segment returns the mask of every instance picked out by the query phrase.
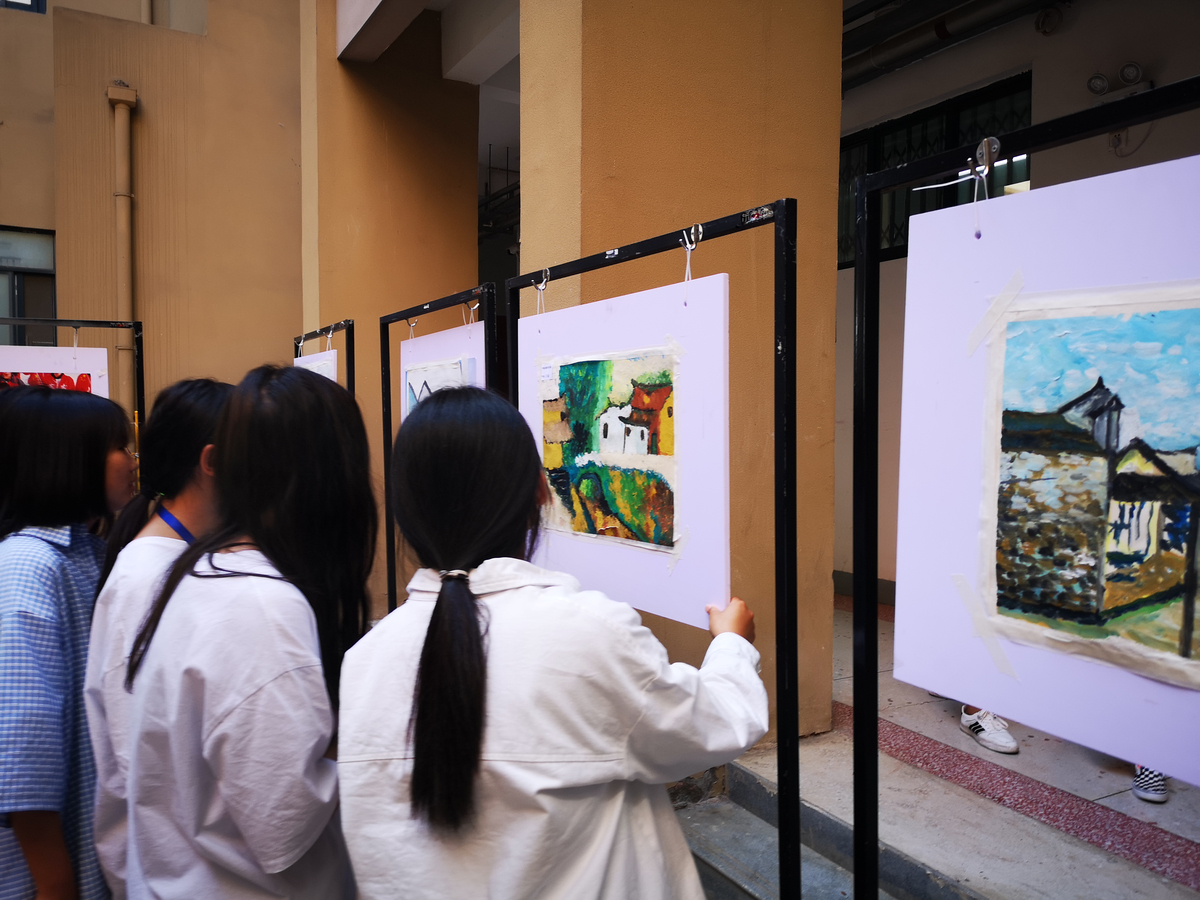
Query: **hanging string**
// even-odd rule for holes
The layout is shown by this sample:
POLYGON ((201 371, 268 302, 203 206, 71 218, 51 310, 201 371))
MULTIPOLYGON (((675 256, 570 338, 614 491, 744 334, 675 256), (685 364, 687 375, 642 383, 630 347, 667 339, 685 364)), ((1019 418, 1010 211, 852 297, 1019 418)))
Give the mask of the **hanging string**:
POLYGON ((73 327, 73 361, 77 364, 77 356, 79 332, 79 327, 73 327))
POLYGON ((406 319, 406 321, 409 325, 410 329, 409 339, 415 337, 415 325, 418 320, 416 319, 406 319))
POLYGON ((544 294, 549 278, 549 268, 543 269, 542 282, 535 286, 537 291, 537 304, 535 314, 540 314, 546 311, 545 307, 544 294))
POLYGON ((475 314, 479 306, 479 301, 472 305, 468 302, 463 304, 462 311, 464 325, 472 324, 476 321, 475 314))
POLYGON ((691 255, 702 238, 703 232, 703 227, 698 222, 690 228, 690 234, 687 228, 682 233, 681 243, 685 249, 686 257, 684 281, 687 282, 692 279, 691 268, 691 255))
POLYGON ((972 204, 974 215, 976 240, 981 238, 981 230, 979 221, 978 200, 979 190, 982 186, 985 201, 989 199, 986 176, 988 170, 982 166, 975 166, 972 161, 970 170, 964 175, 954 180, 937 184, 927 185, 912 188, 913 192, 929 190, 953 186, 968 181, 973 181, 972 190, 972 204))
POLYGON ((332 351, 332 340, 333 330, 332 326, 326 334, 326 352, 332 351))

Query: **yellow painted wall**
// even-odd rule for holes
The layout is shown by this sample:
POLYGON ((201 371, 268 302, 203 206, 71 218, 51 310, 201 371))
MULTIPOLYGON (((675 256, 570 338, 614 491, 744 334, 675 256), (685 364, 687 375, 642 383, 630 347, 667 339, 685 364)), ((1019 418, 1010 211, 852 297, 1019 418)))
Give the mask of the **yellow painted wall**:
MULTIPOLYGON (((336 10, 334 0, 317 0, 317 125, 320 325, 350 317, 356 320, 357 396, 367 423, 382 508, 383 471, 378 317, 473 287, 477 278, 477 202, 476 191, 478 87, 441 78, 439 17, 425 11, 375 63, 341 63, 336 60, 336 10)), ((380 549, 372 582, 375 616, 386 612, 382 527, 380 549)), ((418 335, 462 323, 460 310, 419 317, 418 335)), ((392 327, 393 369, 398 369, 398 344, 409 333, 406 326, 392 327)), ((393 382, 393 428, 399 425, 400 382, 393 382)), ((406 578, 400 577, 401 598, 406 578)))
MULTIPOLYGON (((643 2, 582 0, 580 51, 530 35, 523 5, 522 80, 528 85, 559 80, 568 94, 576 65, 581 75, 580 253, 587 254, 790 195, 799 199, 798 284, 800 335, 798 433, 799 447, 801 730, 806 733, 829 728, 832 669, 832 592, 835 273, 829 262, 835 252, 840 80, 841 5, 831 0, 801 4, 732 4, 716 0, 643 2)), ((734 590, 756 609, 763 672, 774 706, 773 419, 773 240, 770 228, 701 245, 693 257, 694 275, 730 272, 732 562, 734 590)), ((566 153, 554 128, 527 125, 545 112, 522 90, 522 270, 530 271, 574 256, 542 236, 574 228, 570 179, 529 165, 531 161, 566 153)), ((583 277, 582 300, 589 301, 682 279, 685 258, 681 250, 583 277)), ((674 657, 698 664, 709 639, 704 632, 651 616, 644 616, 674 657)), ((572 302, 568 285, 557 283, 545 295, 550 308, 572 302)))
MULTIPOLYGON (((236 382, 249 368, 266 361, 288 362, 300 322, 300 253, 298 8, 288 0, 212 0, 208 12, 208 35, 202 36, 63 9, 55 12, 54 32, 58 254, 58 310, 61 317, 112 318, 116 315, 113 197, 114 170, 113 117, 104 92, 113 79, 122 79, 139 92, 139 103, 133 116, 134 288, 136 314, 145 322, 147 400, 168 383, 183 377, 212 376, 236 382)), ((102 343, 95 334, 84 334, 81 343, 102 343)))
POLYGON ((71 0, 67 3, 49 0, 46 15, 11 9, 0 9, 0 225, 47 229, 53 229, 55 221, 53 18, 55 8, 65 6, 117 18, 138 20, 141 9, 140 0, 71 0))

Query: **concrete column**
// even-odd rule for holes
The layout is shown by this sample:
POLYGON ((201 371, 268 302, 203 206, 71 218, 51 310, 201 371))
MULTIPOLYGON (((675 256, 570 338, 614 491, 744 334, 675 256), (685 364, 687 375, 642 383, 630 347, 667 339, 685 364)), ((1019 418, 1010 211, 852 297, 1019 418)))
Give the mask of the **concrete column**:
MULTIPOLYGON (((799 554, 800 730, 804 734, 830 728, 832 691, 835 252, 839 130, 841 2, 825 0, 802 3, 730 3, 725 0, 664 0, 635 4, 614 0, 523 0, 521 7, 522 145, 522 271, 529 271, 789 196, 798 198, 798 287, 801 348, 798 362, 799 554)), ((700 244, 691 261, 695 277, 727 271, 730 277, 730 358, 731 548, 733 591, 755 609, 765 682, 774 706, 775 670, 773 483, 773 244, 770 229, 700 244)), ((683 280, 683 251, 603 270, 550 286, 546 306, 596 300, 683 280)), ((710 638, 700 630, 646 614, 642 617, 676 659, 699 664, 710 638)), ((631 323, 631 346, 636 346, 636 323, 631 323)))
MULTIPOLYGON (((131 111, 137 104, 137 91, 121 84, 108 87, 107 95, 114 112, 115 184, 114 194, 117 260, 117 320, 127 321, 135 318, 133 295, 132 250, 131 129, 130 124, 131 111)), ((117 362, 118 374, 116 400, 132 414, 135 403, 135 367, 133 334, 125 328, 117 333, 117 362)))

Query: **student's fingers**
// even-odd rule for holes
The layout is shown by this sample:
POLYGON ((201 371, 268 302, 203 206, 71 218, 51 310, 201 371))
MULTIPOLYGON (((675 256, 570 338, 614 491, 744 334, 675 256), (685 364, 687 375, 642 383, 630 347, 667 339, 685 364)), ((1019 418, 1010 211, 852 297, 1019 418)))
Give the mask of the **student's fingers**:
POLYGON ((727 632, 733 632, 752 642, 754 638, 753 614, 742 600, 734 596, 724 610, 718 610, 713 606, 707 607, 710 618, 710 631, 714 636, 727 632))

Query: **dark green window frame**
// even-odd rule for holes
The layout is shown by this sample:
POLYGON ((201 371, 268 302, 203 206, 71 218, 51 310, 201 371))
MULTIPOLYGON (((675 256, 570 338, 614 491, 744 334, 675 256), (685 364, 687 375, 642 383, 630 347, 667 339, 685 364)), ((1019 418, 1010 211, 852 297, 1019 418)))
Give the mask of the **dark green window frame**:
MULTIPOLYGON (((839 269, 853 266, 855 256, 855 179, 862 174, 886 169, 1021 128, 1031 124, 1031 72, 1024 72, 916 112, 843 137, 840 152, 837 249, 839 269)), ((919 192, 906 187, 881 196, 881 260, 895 259, 907 256, 908 220, 914 214, 971 202, 973 183, 969 182, 919 192)), ((1002 155, 1003 163, 995 166, 988 179, 988 197, 999 195, 1007 185, 1029 180, 1029 159, 1023 155, 1009 160, 1002 155)), ((963 171, 968 167, 964 158, 963 171)))

